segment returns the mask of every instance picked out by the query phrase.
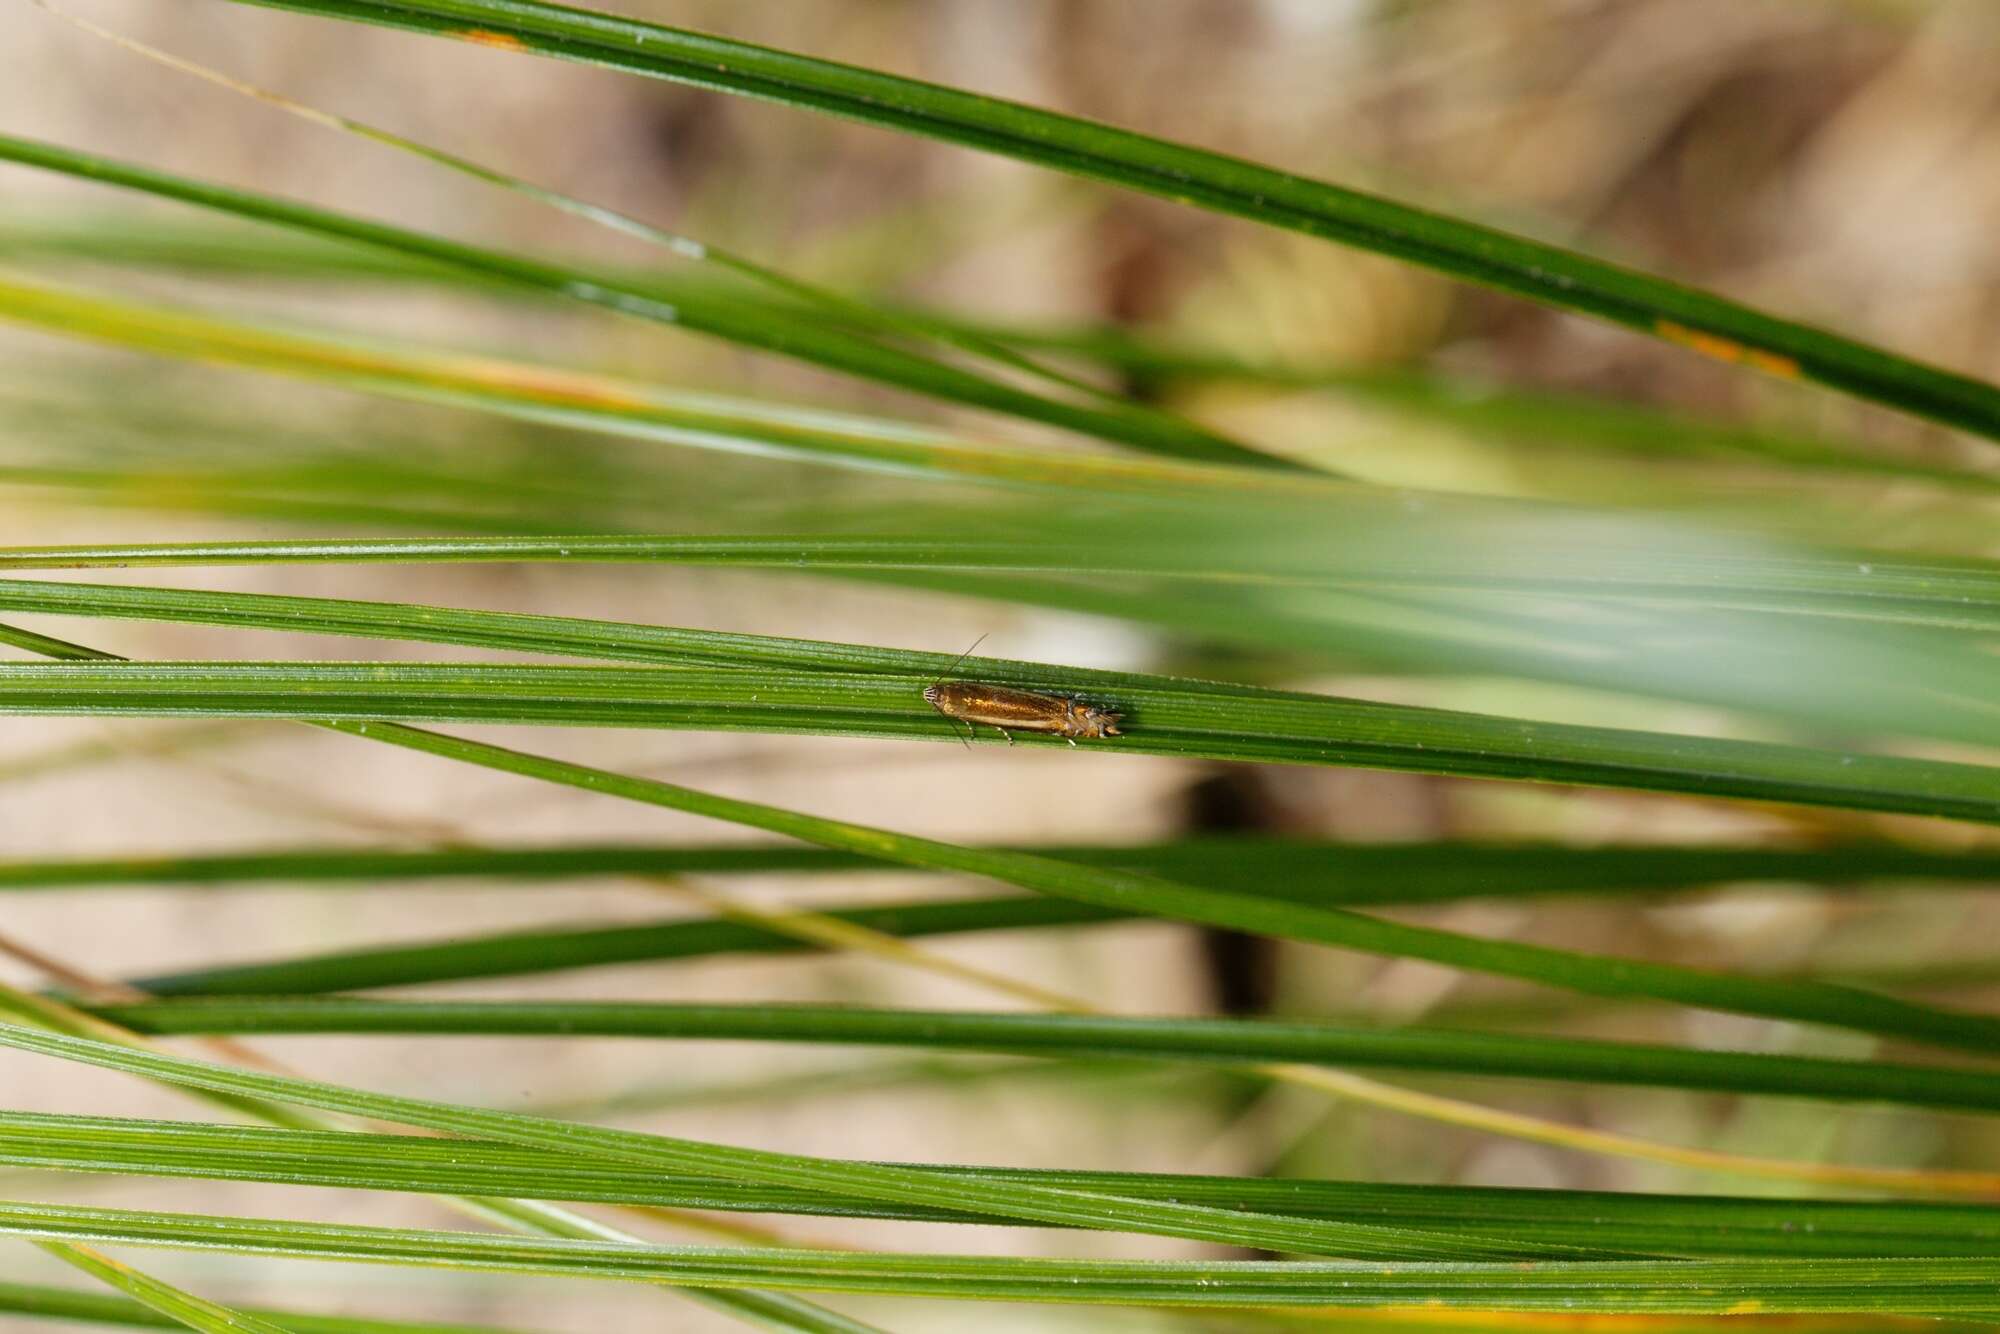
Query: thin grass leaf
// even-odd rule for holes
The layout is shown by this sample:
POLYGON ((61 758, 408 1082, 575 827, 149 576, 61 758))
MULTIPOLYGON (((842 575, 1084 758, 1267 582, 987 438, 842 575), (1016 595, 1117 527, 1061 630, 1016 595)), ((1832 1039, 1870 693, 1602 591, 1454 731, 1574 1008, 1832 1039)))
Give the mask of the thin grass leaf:
MULTIPOLYGON (((137 1302, 115 1295, 24 1283, 0 1282, 0 1315, 150 1329, 181 1329, 182 1324, 137 1302)), ((242 1311, 275 1322, 291 1334, 517 1334, 495 1326, 378 1320, 355 1316, 324 1316, 295 1311, 245 1307, 242 1311)))
POLYGON ((1783 377, 1799 377, 1992 438, 2000 438, 2000 388, 1691 288, 1557 247, 1235 158, 1037 108, 929 83, 623 17, 527 0, 236 0, 245 3, 456 38, 810 108, 888 128, 983 150, 1261 223, 1338 241, 1658 336, 1712 357, 1783 377))
MULTIPOLYGON (((1129 719, 1125 735, 1088 742, 1093 751, 1372 768, 1614 787, 2000 822, 2000 770, 1967 764, 1551 723, 1338 698, 1183 684, 1103 686, 1098 679, 1065 669, 1023 665, 1019 685, 1114 706, 1129 719)), ((756 731, 957 741, 962 733, 921 699, 934 675, 787 671, 414 664, 267 663, 77 664, 0 664, 0 714, 85 717, 146 716, 336 720, 354 728, 381 719, 756 731)), ((1022 733, 1019 745, 1063 746, 1063 739, 1022 733)))
POLYGON ((0 1233, 355 1262, 704 1285, 755 1282, 790 1288, 959 1298, 1191 1306, 1307 1306, 1347 1310, 1418 1301, 1435 1310, 1743 1314, 1748 1308, 1777 1314, 1801 1312, 2000 1316, 2000 1263, 1987 1259, 1774 1259, 1510 1264, 1293 1261, 1082 1261, 970 1256, 648 1246, 54 1205, 0 1203, 0 1233))
MULTIPOLYGON (((724 954, 813 952, 827 947, 745 923, 718 919, 677 919, 654 924, 507 933, 208 968, 136 979, 132 985, 159 995, 307 994, 543 973, 627 963, 710 957, 724 954)), ((827 910, 837 921, 907 939, 964 931, 1066 926, 1121 919, 1120 913, 1035 896, 827 910)))
POLYGON ((46 1252, 128 1295, 146 1308, 170 1318, 176 1325, 208 1334, 295 1334, 284 1326, 259 1315, 226 1307, 195 1295, 112 1259, 88 1246, 66 1242, 46 1242, 40 1247, 46 1252))
MULTIPOLYGON (((1869 882, 1874 874, 1945 886, 2000 877, 1990 858, 1861 845, 1817 851, 1667 847, 1578 849, 1440 844, 1388 845, 1319 844, 1251 838, 1221 838, 1152 846, 1094 848, 1062 845, 1006 849, 1086 864, 1142 870, 1186 883, 1304 902, 1352 905, 1433 902, 1521 895, 1650 893, 1697 884, 1750 880, 1869 882)), ((889 865, 859 856, 807 848, 612 848, 443 850, 407 853, 330 850, 225 856, 0 864, 0 890, 164 884, 376 887, 381 879, 450 883, 462 877, 523 877, 497 882, 531 884, 547 876, 836 873, 889 865)), ((344 950, 135 978, 132 985, 157 995, 314 994, 732 954, 809 952, 820 946, 741 921, 678 918, 652 922, 523 930, 344 950)), ((1085 925, 1130 920, 1132 913, 1039 895, 831 907, 820 914, 903 939, 946 933, 1085 925)), ((1910 974, 1866 979, 1934 985, 1952 980, 1931 965, 1910 974)), ((1996 965, 1960 966, 1968 981, 1985 980, 1996 965)))
POLYGON ((1884 1103, 1968 1112, 2000 1113, 2000 1073, 1766 1054, 1690 1050, 1653 1044, 1400 1028, 1390 1030, 1347 1028, 1316 1022, 893 1010, 847 1006, 559 1001, 417 1001, 245 996, 83 1006, 89 1013, 139 1032, 160 1036, 289 1034, 614 1037, 847 1044, 1073 1058, 1157 1059, 1355 1066, 1884 1103))
POLYGON ((848 333, 829 323, 777 307, 744 306, 719 293, 703 297, 684 287, 673 301, 600 270, 554 264, 242 190, 197 181, 40 142, 0 135, 0 159, 176 200, 246 218, 400 252, 495 282, 531 288, 653 323, 684 328, 936 398, 1027 419, 1173 457, 1250 466, 1290 466, 1192 424, 1125 405, 1085 405, 1047 398, 939 361, 848 333))
MULTIPOLYGON (((1636 1253, 1724 1258, 1750 1255, 1848 1257, 2000 1255, 2000 1228, 1987 1205, 1731 1197, 1389 1184, 1317 1179, 1066 1171, 925 1165, 942 1179, 1000 1178, 1091 1189, 1133 1198, 1165 1198, 1272 1214, 1503 1234, 1517 1239, 1525 1256, 1542 1247, 1609 1247, 1636 1253)), ((1004 1224, 1010 1220, 964 1208, 918 1207, 814 1191, 614 1166, 502 1143, 0 1111, 0 1162, 23 1168, 262 1182, 326 1188, 506 1195, 543 1199, 820 1216, 1004 1224)))
MULTIPOLYGON (((160 996, 307 995, 530 975, 642 962, 653 963, 738 954, 797 953, 829 948, 748 923, 718 919, 674 919, 660 922, 469 935, 206 967, 131 979, 131 985, 160 996)), ((1071 927, 1129 920, 1137 915, 1092 905, 1038 897, 1004 897, 824 909, 820 915, 901 939, 977 931, 1071 927)), ((1775 976, 1875 989, 1984 986, 2000 978, 2000 961, 1985 959, 1924 963, 1859 970, 1851 967, 1779 971, 1775 976)), ((1485 1001, 1443 1021, 1484 1027, 1539 1020, 1566 1013, 1571 1007, 1552 997, 1553 1004, 1507 1006, 1485 1001)), ((1281 884, 1242 887, 1244 892, 1321 901, 1311 888, 1281 884)))
MULTIPOLYGON (((1807 883, 1824 890, 1977 887, 2000 879, 2000 851, 1944 851, 1880 841, 1840 841, 1812 847, 1662 844, 1570 845, 1530 841, 1494 842, 1444 839, 1415 843, 1362 843, 1246 834, 1194 836, 1155 844, 1066 843, 1002 845, 997 849, 1094 865, 1143 870, 1175 880, 1239 892, 1349 904, 1414 904, 1489 897, 1650 894, 1708 885, 1748 882, 1807 883)), ((893 865, 861 854, 784 844, 566 844, 432 848, 277 847, 241 853, 176 853, 0 862, 0 890, 97 889, 157 885, 277 888, 375 888, 381 881, 441 883, 477 878, 483 889, 604 875, 838 875, 893 865)), ((165 741, 116 752, 153 754, 165 741)))

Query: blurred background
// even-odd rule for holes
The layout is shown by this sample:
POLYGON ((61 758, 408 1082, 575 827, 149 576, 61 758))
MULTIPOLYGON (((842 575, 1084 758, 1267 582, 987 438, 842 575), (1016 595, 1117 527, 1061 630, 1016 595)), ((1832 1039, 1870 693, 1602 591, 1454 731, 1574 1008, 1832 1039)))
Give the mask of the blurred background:
MULTIPOLYGON (((1952 434, 1377 258, 801 112, 489 50, 216 3, 72 3, 94 20, 267 87, 679 230, 844 291, 1063 338, 1108 329, 1266 373, 1222 378, 1132 370, 1123 385, 1188 415, 1370 480, 1496 496, 1731 510, 1909 549, 1992 554, 1990 500, 1901 480, 1830 482, 1794 513, 1799 476, 1645 452, 1644 416, 1604 418, 1616 449, 1566 448, 1546 416, 1481 413, 1498 396, 1573 396, 1783 437, 1840 437, 1914 464, 1965 465, 1976 453, 1952 434)), ((1089 0, 792 0, 782 5, 627 0, 625 12, 1033 102, 1244 155, 1581 248, 1991 379, 2000 369, 2000 13, 1991 4, 1872 0, 1089 0)), ((387 532, 714 531, 894 511, 904 485, 790 463, 700 455, 131 355, 0 331, 0 518, 10 544, 387 532)), ((1614 1189, 1755 1190, 1755 1184, 1516 1143, 1216 1075, 727 1045, 303 1038, 258 1044, 322 1078, 836 1156, 1614 1189)), ((506 742, 814 812, 959 840, 1132 841, 1241 830, 1372 841, 1455 838, 1791 844, 1856 831, 1969 848, 1976 830, 1678 799, 1349 771, 1230 769, 1128 756, 809 738, 512 729, 506 742)), ((738 832, 282 726, 11 720, 0 726, 0 855, 9 860, 308 845, 740 839, 738 832)), ((281 233, 250 233, 165 205, 5 167, 0 262, 135 295, 948 426, 976 439, 1057 439, 687 335, 304 260, 281 233)), ((507 247, 638 266, 659 252, 147 63, 24 5, 0 42, 0 127, 76 147, 507 247)), ((1162 641, 1115 620, 800 574, 518 567, 228 569, 111 579, 536 611, 880 644, 1111 667, 1227 672, 1212 644, 1162 641)), ((937 940, 937 952, 1133 1013, 1272 1012, 1488 1025, 1821 1054, 1866 1054, 1866 1041, 1717 1016, 1598 1007, 1437 969, 1144 924, 937 940)), ((0 932, 110 977, 555 921, 644 921, 697 907, 655 884, 124 891, 9 897, 0 932)), ((1646 906, 1470 902, 1406 915, 1471 932, 1742 969, 1919 963, 1990 935, 1996 915, 1963 895, 1830 900, 1786 885, 1751 885, 1646 906)), ((1572 1123, 1747 1153, 1913 1165, 1992 1162, 1993 1130, 1947 1117, 1673 1094, 1455 1082, 1455 1092, 1572 1123)), ((160 1256, 157 1270, 301 1305, 570 1331, 667 1326, 656 1295, 619 1288, 160 1256)), ((614 968, 456 989, 469 995, 754 999, 987 1007, 1007 1003, 954 981, 852 956, 614 968)), ((1262 674, 1363 697, 1675 731, 1760 735, 1722 710, 1480 672, 1394 673, 1264 663, 1262 674)), ((35 1183, 49 1198, 452 1226, 423 1199, 71 1176, 35 1183)), ((32 623, 145 658, 455 657, 453 650, 175 626, 32 623)), ((1168 1254, 1158 1239, 780 1218, 770 1230, 801 1242, 1093 1254, 1168 1254)), ((8 1106, 187 1116, 191 1105, 113 1077, 8 1055, 0 1067, 8 1106)), ((729 882, 764 908, 910 897, 914 881, 890 874, 729 882)), ((1029 1310, 948 1314, 953 1328, 1187 1328, 1181 1317, 1029 1310)), ((39 1255, 7 1246, 0 1275, 44 1274, 39 1255)), ((733 1327, 692 1307, 672 1328, 733 1327)))

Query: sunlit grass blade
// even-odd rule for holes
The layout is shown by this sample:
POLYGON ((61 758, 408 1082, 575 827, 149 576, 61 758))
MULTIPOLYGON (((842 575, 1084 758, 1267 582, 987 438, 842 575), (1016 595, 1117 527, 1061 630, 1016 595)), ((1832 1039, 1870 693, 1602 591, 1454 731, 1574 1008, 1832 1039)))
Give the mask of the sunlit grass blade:
POLYGON ((2000 1073, 1762 1054, 1687 1050, 1661 1045, 1417 1029, 1357 1029, 1316 1022, 887 1010, 848 1006, 556 1001, 413 1001, 336 998, 241 997, 171 1000, 84 1007, 101 1018, 152 1035, 381 1034, 436 1036, 554 1036, 757 1041, 887 1046, 1034 1056, 1314 1064, 1420 1070, 1487 1077, 1534 1078, 1881 1103, 1968 1112, 2000 1113, 2000 1073))
MULTIPOLYGON (((1986 1205, 1810 1200, 1407 1185, 1316 1179, 1013 1169, 984 1166, 927 1166, 942 1179, 994 1177, 1100 1190, 1132 1198, 1165 1198, 1280 1215, 1358 1219, 1441 1230, 1501 1233, 1517 1238, 1526 1255, 1540 1247, 1601 1248, 1679 1256, 1992 1256, 2000 1253, 2000 1231, 1986 1205)), ((495 1194, 557 1200, 832 1216, 996 1223, 1008 1220, 964 1208, 916 1207, 813 1191, 614 1166, 500 1143, 27 1113, 0 1113, 0 1161, 16 1167, 377 1190, 495 1194)))
POLYGON ((1418 1302, 1433 1310, 1742 1314, 1747 1302, 1771 1313, 1828 1312, 2000 1316, 2000 1262, 1987 1259, 1756 1259, 1515 1264, 1288 1261, 1094 1261, 946 1255, 649 1246, 53 1205, 0 1203, 0 1233, 357 1262, 703 1285, 757 1282, 773 1287, 940 1297, 1179 1306, 1305 1306, 1334 1309, 1418 1302))
POLYGON ((1053 399, 849 332, 823 319, 773 306, 744 306, 721 294, 682 288, 671 302, 651 290, 599 270, 556 264, 184 177, 34 141, 0 135, 0 160, 81 177, 255 220, 398 251, 500 283, 531 288, 657 324, 684 328, 940 399, 1010 415, 1171 456, 1221 463, 1270 466, 1279 461, 1187 422, 1124 405, 1082 404, 1053 399))
POLYGON ((1784 377, 1800 377, 1992 438, 2000 438, 2000 388, 1688 287, 1557 247, 1253 163, 1050 111, 875 71, 613 15, 527 0, 238 0, 298 12, 431 33, 806 107, 994 153, 1251 220, 1343 242, 1665 338, 1710 356, 1784 377))
POLYGON ((179 1326, 209 1334, 292 1334, 285 1327, 251 1312, 232 1309, 186 1291, 110 1258, 90 1247, 74 1243, 50 1241, 41 1246, 48 1253, 114 1287, 152 1311, 168 1317, 179 1326))

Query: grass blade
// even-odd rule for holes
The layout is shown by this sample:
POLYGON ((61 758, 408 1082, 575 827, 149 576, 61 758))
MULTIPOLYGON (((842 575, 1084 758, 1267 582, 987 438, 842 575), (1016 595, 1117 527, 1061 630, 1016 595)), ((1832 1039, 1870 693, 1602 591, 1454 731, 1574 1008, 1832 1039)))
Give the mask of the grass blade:
POLYGON ((221 1306, 123 1264, 85 1245, 53 1241, 41 1243, 44 1251, 120 1290, 148 1309, 170 1318, 176 1325, 208 1334, 294 1334, 283 1326, 261 1316, 221 1306))
MULTIPOLYGON (((1933 890, 2000 880, 2000 852, 1946 852, 1885 842, 1850 841, 1803 848, 1733 845, 1627 844, 1580 846, 1528 841, 1492 842, 1443 839, 1416 843, 1357 843, 1256 835, 1212 835, 1148 844, 1042 844, 998 846, 996 850, 1137 870, 1211 888, 1347 904, 1425 903, 1488 897, 1648 893, 1735 882, 1809 882, 1822 890, 1921 884, 1933 890)), ((146 885, 371 888, 381 881, 444 882, 480 877, 499 887, 597 875, 837 875, 893 865, 861 854, 784 844, 661 845, 614 843, 417 849, 273 848, 244 853, 181 854, 164 852, 128 856, 0 862, 0 891, 113 888, 146 885)))
MULTIPOLYGON (((1003 1178, 1090 1189, 1133 1198, 1167 1198, 1257 1212, 1509 1235, 1530 1255, 1540 1247, 1610 1247, 1636 1253, 1724 1258, 1751 1255, 1849 1257, 2000 1255, 2000 1231, 1987 1205, 1784 1199, 1384 1184, 1334 1180, 1065 1171, 926 1165, 942 1179, 1003 1178)), ((1009 1220, 966 1208, 918 1207, 814 1191, 617 1166, 493 1142, 0 1111, 0 1162, 24 1168, 263 1182, 329 1188, 509 1195, 540 1199, 827 1216, 999 1223, 1009 1220)))
MULTIPOLYGON (((0 1315, 154 1329, 182 1329, 182 1324, 137 1302, 112 1295, 33 1284, 0 1282, 0 1315)), ((242 1311, 277 1323, 289 1334, 514 1334, 499 1327, 379 1320, 353 1316, 323 1316, 288 1310, 246 1308, 242 1311)))
MULTIPOLYGON (((1092 750, 1277 763, 1348 766, 1672 792, 2000 823, 2000 770, 1978 765, 1513 719, 1498 716, 1159 679, 1170 683, 1104 686, 1100 676, 1022 663, 1014 669, 1024 687, 1116 705, 1131 720, 1126 735, 1089 742, 1092 750)), ((0 664, 0 714, 47 716, 171 716, 363 721, 384 719, 754 731, 955 741, 960 733, 920 697, 934 675, 789 671, 416 664, 240 663, 149 664, 0 664)), ((1063 746, 1061 738, 1020 735, 1020 746, 1063 746)), ((1014 684, 1014 673, 995 672, 986 679, 1014 684)))
POLYGON ((1843 1260, 1839 1259, 1498 1264, 1293 1261, 1083 1261, 938 1255, 648 1246, 66 1206, 0 1203, 0 1232, 45 1238, 107 1240, 128 1244, 228 1250, 234 1253, 700 1285, 757 1282, 776 1287, 965 1298, 1186 1306, 1308 1306, 1347 1310, 1420 1300, 1432 1310, 1742 1314, 1747 1302, 1766 1312, 2000 1316, 2000 1263, 1984 1258, 1843 1260))
POLYGON ((2000 1114, 2000 1073, 1762 1054, 1689 1050, 1653 1044, 1417 1029, 1359 1029, 1305 1021, 1154 1018, 870 1009, 851 1006, 555 1001, 421 1001, 253 997, 184 999, 81 1007, 103 1019, 151 1035, 382 1034, 437 1036, 564 1036, 850 1044, 1068 1058, 1157 1059, 1357 1066, 1859 1101, 2000 1114))

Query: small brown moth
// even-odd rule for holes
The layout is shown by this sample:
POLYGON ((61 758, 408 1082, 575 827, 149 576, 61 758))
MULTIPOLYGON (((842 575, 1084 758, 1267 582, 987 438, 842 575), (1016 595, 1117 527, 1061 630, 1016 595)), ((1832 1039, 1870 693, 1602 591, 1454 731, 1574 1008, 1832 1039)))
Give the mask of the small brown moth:
MULTIPOLYGON (((1013 738, 1009 729, 1057 734, 1074 746, 1078 737, 1093 739, 1119 735, 1122 715, 1073 698, 1002 686, 963 681, 941 680, 924 689, 923 699, 945 717, 967 724, 969 732, 978 725, 992 726, 1011 742, 1013 738)), ((959 661, 972 652, 969 648, 959 661)))

